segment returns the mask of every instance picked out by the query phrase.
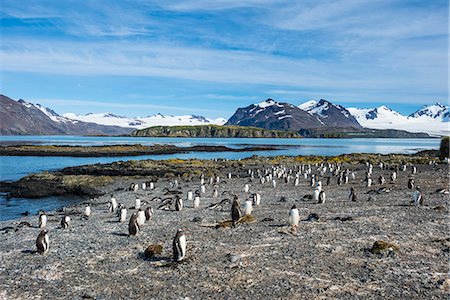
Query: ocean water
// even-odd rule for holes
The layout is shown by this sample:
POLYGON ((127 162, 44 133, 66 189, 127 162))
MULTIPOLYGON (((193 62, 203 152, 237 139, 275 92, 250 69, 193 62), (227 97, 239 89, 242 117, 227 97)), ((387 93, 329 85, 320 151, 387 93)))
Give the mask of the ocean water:
MULTIPOLYGON (((198 152, 164 155, 129 156, 119 157, 38 157, 0 156, 0 181, 7 181, 17 180, 29 174, 38 172, 55 170, 66 167, 86 164, 107 163, 118 161, 149 159, 187 158, 210 159, 218 158, 233 159, 241 159, 254 155, 267 156, 286 155, 290 156, 301 155, 321 155, 328 156, 351 153, 378 153, 382 154, 397 153, 413 153, 421 150, 438 149, 440 139, 307 139, 225 138, 165 138, 101 137, 69 136, 0 136, 0 144, 6 145, 21 144, 66 145, 94 145, 137 144, 149 145, 160 144, 170 144, 182 147, 186 147, 198 145, 222 145, 235 148, 263 145, 274 145, 279 146, 281 150, 271 151, 233 152, 220 152, 216 153, 198 152)), ((58 197, 53 197, 42 199, 13 198, 9 199, 0 194, 0 220, 13 219, 19 217, 22 212, 28 211, 34 214, 40 209, 51 210, 80 201, 80 198, 58 197)))

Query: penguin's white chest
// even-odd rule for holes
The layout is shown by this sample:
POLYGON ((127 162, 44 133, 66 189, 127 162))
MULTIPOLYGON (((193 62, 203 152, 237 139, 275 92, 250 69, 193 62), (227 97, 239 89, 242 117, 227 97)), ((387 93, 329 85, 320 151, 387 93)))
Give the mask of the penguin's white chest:
POLYGON ((290 213, 289 214, 289 224, 292 226, 298 226, 300 218, 298 209, 291 209, 290 213))
POLYGON ((313 193, 313 200, 317 201, 319 198, 320 191, 317 189, 315 189, 313 193))
POLYGON ((91 210, 90 206, 87 206, 85 209, 85 216, 89 216, 88 217, 91 215, 91 210))
POLYGON ((192 191, 188 191, 187 195, 187 199, 188 201, 192 201, 193 199, 193 192, 192 191))
POLYGON ((135 199, 135 209, 139 209, 141 206, 141 201, 138 197, 138 199, 135 199))
POLYGON ((198 196, 197 195, 194 199, 194 206, 195 208, 199 207, 200 203, 200 197, 198 196))
POLYGON ((127 214, 127 211, 124 207, 122 210, 121 208, 120 215, 120 222, 125 222, 127 214))
POLYGON ((47 222, 47 217, 46 215, 42 215, 40 219, 40 227, 42 228, 46 226, 47 222))
POLYGON ((143 211, 138 211, 138 215, 137 222, 139 226, 141 226, 145 224, 146 217, 145 216, 145 212, 143 211))
POLYGON ((250 215, 252 212, 252 201, 247 200, 246 202, 245 200, 244 207, 244 211, 246 215, 250 215))
POLYGON ((185 235, 181 235, 179 239, 179 243, 181 251, 180 259, 184 259, 184 258, 186 254, 186 239, 185 235))

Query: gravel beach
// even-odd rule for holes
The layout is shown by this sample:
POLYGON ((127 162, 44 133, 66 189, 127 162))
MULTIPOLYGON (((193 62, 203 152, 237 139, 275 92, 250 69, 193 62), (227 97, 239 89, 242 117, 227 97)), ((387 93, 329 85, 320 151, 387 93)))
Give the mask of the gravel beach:
MULTIPOLYGON (((339 186, 335 177, 327 186, 325 177, 321 179, 327 200, 323 205, 304 197, 313 193, 308 180, 301 176, 299 185, 295 187, 293 178, 288 184, 279 178, 275 189, 271 182, 262 184, 258 178, 252 180, 246 169, 264 168, 256 165, 247 166, 233 173, 231 179, 226 178, 227 170, 220 174, 220 183, 209 185, 209 177, 205 177, 206 193, 201 195, 200 207, 194 209, 193 202, 186 200, 187 191, 200 189, 200 177, 178 178, 179 188, 171 188, 169 179, 158 180, 153 190, 128 191, 131 180, 116 183, 115 188, 126 188, 114 193, 114 197, 128 208, 127 222, 119 223, 116 214, 108 211, 109 193, 92 200, 92 215, 88 218, 83 217, 85 203, 65 209, 72 219, 68 229, 60 229, 61 211, 47 212, 49 219, 50 252, 45 256, 35 253, 35 242, 40 230, 37 216, 28 216, 16 220, 0 222, 0 299, 247 299, 326 299, 333 298, 356 299, 448 299, 450 281, 448 276, 450 241, 448 222, 449 196, 433 193, 439 188, 449 188, 449 165, 417 165, 417 174, 411 175, 411 165, 404 171, 399 171, 397 180, 392 184, 389 179, 392 170, 381 169, 374 163, 372 187, 366 187, 365 179, 366 164, 345 165, 356 172, 356 179, 339 186), (215 209, 207 207, 236 193, 242 206, 251 193, 260 193, 262 204, 253 207, 254 222, 239 225, 235 228, 216 228, 215 224, 230 219, 231 202, 215 209), (128 221, 136 198, 146 201, 154 210, 153 218, 142 226, 138 236, 128 236, 128 221), (187 259, 179 264, 172 261, 172 240, 178 228, 185 229, 187 244, 187 259), (180 211, 156 209, 162 202, 153 199, 170 197, 165 189, 181 191, 185 207, 180 211), (413 190, 407 189, 408 178, 414 178, 416 184, 421 186, 425 201, 423 207, 416 207, 411 204, 413 190), (294 203, 300 211, 300 223, 297 233, 292 233, 288 223, 288 213, 294 203), (163 252, 151 259, 144 257, 144 251, 150 244, 163 244, 163 252), (398 246, 379 253, 370 250, 376 241, 384 241, 398 246), (349 201, 349 187, 354 187, 358 195, 358 202, 349 201), (387 186, 389 193, 366 193, 387 186), (379 186, 377 178, 383 174, 387 182, 379 186), (244 193, 244 184, 250 184, 250 193, 244 193), (213 188, 218 188, 219 197, 213 198, 213 188), (318 215, 318 220, 306 219, 313 213, 318 215)), ((141 177, 133 182, 141 183, 147 180, 141 177)), ((286 165, 287 169, 299 166, 286 165)), ((318 168, 312 165, 313 173, 318 168)))

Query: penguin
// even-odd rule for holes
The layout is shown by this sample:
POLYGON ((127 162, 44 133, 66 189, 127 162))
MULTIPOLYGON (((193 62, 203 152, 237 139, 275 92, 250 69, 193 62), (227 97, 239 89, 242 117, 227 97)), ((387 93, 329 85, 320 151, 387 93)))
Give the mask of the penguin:
POLYGON ((232 205, 231 214, 233 225, 234 226, 236 226, 237 223, 240 218, 241 218, 242 214, 240 208, 240 207, 237 196, 235 196, 232 205))
POLYGON ((216 189, 214 189, 212 197, 215 198, 219 197, 218 196, 218 190, 216 189))
POLYGON ((140 208, 137 213, 138 215, 137 222, 140 227, 145 224, 146 218, 144 210, 141 209, 143 208, 140 208))
POLYGON ((92 212, 90 204, 88 204, 85 208, 84 214, 87 218, 88 217, 90 216, 92 212))
POLYGON ((390 180, 391 178, 391 182, 395 182, 397 177, 397 174, 395 170, 391 175, 390 180))
POLYGON ((414 191, 412 196, 413 200, 413 202, 416 207, 420 205, 423 206, 423 196, 420 190, 420 188, 418 185, 416 188, 416 191, 414 191))
POLYGON ((187 194, 187 199, 188 201, 192 201, 193 199, 193 193, 190 189, 187 194))
POLYGON ((133 213, 131 216, 129 223, 129 236, 133 236, 137 235, 140 229, 138 222, 138 215, 137 213, 133 213))
POLYGON ((272 183, 273 188, 276 188, 277 184, 276 180, 274 179, 273 178, 272 183))
POLYGON ((173 240, 173 253, 174 261, 179 262, 180 262, 185 259, 186 255, 186 238, 184 233, 182 229, 178 229, 178 230, 173 240))
POLYGON ((125 222, 125 221, 127 217, 127 209, 122 205, 119 211, 119 222, 125 222))
POLYGON ((416 166, 412 166, 412 170, 411 174, 416 174, 417 173, 417 169, 416 166))
POLYGON ((244 204, 244 214, 247 215, 251 215, 253 209, 252 205, 252 201, 251 199, 247 199, 244 204))
POLYGON ((70 220, 70 217, 66 215, 64 215, 61 220, 61 228, 64 229, 68 228, 70 220))
POLYGON ((320 191, 316 188, 313 193, 312 198, 312 200, 317 201, 319 200, 319 197, 320 191))
POLYGON ((113 195, 111 195, 110 204, 109 211, 111 212, 115 212, 117 208, 117 202, 113 195))
POLYGON ((326 183, 327 187, 330 183, 331 179, 331 177, 327 177, 326 183))
POLYGON ((378 179, 378 183, 381 185, 383 185, 385 183, 385 179, 383 175, 380 175, 378 179))
POLYGON ((297 228, 300 220, 299 213, 299 212, 295 205, 294 204, 290 210, 289 215, 289 223, 292 228, 295 229, 297 228))
POLYGON ((294 186, 298 186, 299 184, 299 177, 296 177, 295 181, 294 182, 294 186))
POLYGON ((318 199, 318 203, 323 204, 324 204, 326 199, 326 195, 324 191, 322 191, 324 190, 320 191, 318 199))
POLYGON ((198 208, 200 204, 200 197, 198 196, 197 195, 194 199, 194 208, 198 208))
POLYGON ((253 203, 254 205, 259 206, 260 204, 261 197, 259 193, 253 193, 252 195, 253 203))
POLYGON ((249 184, 245 184, 244 187, 244 192, 247 193, 249 192, 249 184))
POLYGON ((145 211, 145 215, 146 221, 150 221, 152 219, 153 213, 153 208, 151 207, 146 207, 145 211))
POLYGON ((410 178, 408 181, 408 185, 407 183, 408 189, 414 189, 414 179, 410 178))
POLYGON ((39 215, 39 228, 42 228, 46 226, 47 222, 47 216, 44 211, 41 211, 39 215))
POLYGON ((354 188, 352 186, 350 189, 350 193, 349 198, 350 198, 352 202, 356 202, 357 200, 357 195, 354 188))
POLYGON ((177 211, 181 211, 183 207, 183 201, 181 197, 177 196, 176 195, 175 204, 175 210, 177 211))
POLYGON ((137 210, 139 210, 141 206, 141 202, 140 198, 136 198, 135 200, 135 204, 134 208, 137 210))
POLYGON ((372 180, 369 176, 366 180, 367 182, 366 183, 366 187, 371 187, 372 183, 372 180))
POLYGON ((205 185, 202 184, 200 190, 201 193, 204 194, 206 193, 206 189, 205 185))
POLYGON ((49 241, 48 230, 41 230, 36 240, 36 244, 37 252, 40 254, 45 255, 48 253, 49 249, 49 241))
POLYGON ((151 190, 155 189, 155 185, 154 182, 150 182, 149 187, 150 191, 151 190))
POLYGON ((139 187, 139 186, 136 182, 133 186, 133 190, 134 192, 138 191, 139 187))

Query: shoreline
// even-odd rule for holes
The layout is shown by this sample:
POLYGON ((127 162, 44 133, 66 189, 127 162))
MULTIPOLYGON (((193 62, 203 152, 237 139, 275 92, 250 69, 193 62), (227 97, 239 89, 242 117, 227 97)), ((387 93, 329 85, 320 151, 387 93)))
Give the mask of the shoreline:
POLYGON ((77 157, 106 157, 129 156, 156 155, 173 154, 193 152, 242 152, 265 151, 272 151, 279 150, 282 148, 275 146, 255 146, 239 148, 232 148, 225 146, 201 145, 186 147, 180 147, 166 144, 162 145, 145 146, 138 144, 130 145, 124 144, 122 145, 81 146, 61 145, 26 145, 0 146, 0 156, 54 156, 77 157))
POLYGON ((446 299, 449 289, 448 270, 449 240, 447 219, 449 199, 431 192, 448 184, 448 165, 429 165, 430 158, 409 156, 407 171, 399 171, 397 181, 391 184, 388 177, 403 156, 355 155, 352 160, 341 157, 329 158, 332 165, 338 163, 356 173, 356 179, 338 186, 335 176, 327 186, 325 176, 321 177, 315 168, 323 157, 300 157, 254 158, 246 160, 210 162, 191 160, 189 164, 175 159, 170 166, 179 164, 177 171, 191 170, 193 176, 170 176, 157 178, 154 189, 127 190, 132 182, 141 184, 153 178, 145 175, 115 182, 112 187, 114 197, 130 210, 126 223, 118 223, 116 215, 108 211, 109 193, 59 210, 50 211, 48 225, 51 251, 45 256, 35 253, 35 240, 39 232, 37 216, 31 215, 8 221, 0 221, 0 233, 3 238, 0 248, 2 268, 0 272, 0 298, 132 298, 155 297, 167 299, 190 298, 263 298, 269 295, 274 298, 382 298, 390 295, 400 298, 421 298, 446 299), (308 179, 301 177, 299 185, 295 186, 293 180, 287 183, 281 177, 275 189, 270 182, 261 183, 258 178, 252 179, 249 170, 292 170, 301 165, 310 165, 322 182, 328 197, 324 205, 305 197, 313 192, 308 179), (230 219, 230 203, 214 209, 208 208, 234 194, 238 195, 242 205, 252 192, 261 194, 261 205, 255 206, 252 215, 256 221, 233 228, 214 228, 217 224, 230 219), (200 208, 193 208, 193 201, 186 201, 182 211, 157 209, 162 203, 158 198, 175 197, 167 191, 180 191, 182 198, 186 199, 186 191, 199 189, 202 172, 205 176, 206 193, 201 195, 200 208), (154 209, 153 219, 142 226, 138 236, 128 237, 128 220, 137 197, 154 209), (187 259, 179 264, 172 262, 172 239, 178 227, 186 229, 187 259), (374 163, 373 179, 384 174, 389 193, 368 193, 381 187, 377 182, 370 189, 365 186, 364 177, 367 167, 363 161, 368 158, 374 163), (422 208, 409 205, 412 191, 406 187, 410 177, 422 186, 426 202, 422 208), (294 204, 299 208, 301 222, 297 232, 293 234, 287 224, 289 208, 294 204), (397 248, 376 253, 369 251, 377 240, 394 244, 397 248), (147 259, 144 254, 147 247, 154 244, 162 245, 162 253, 147 259), (59 222, 65 213, 72 218, 68 229, 61 229, 59 222), (353 186, 358 192, 358 202, 348 200, 348 189, 353 186), (84 205, 91 202, 92 214, 89 218, 83 217, 84 205), (210 185, 208 178, 219 175, 221 180, 210 185), (417 167, 417 174, 411 175, 411 162, 417 167), (377 163, 384 160, 388 165, 380 170, 377 163), (250 193, 244 193, 244 184, 250 184, 250 193), (178 188, 170 186, 175 177, 178 181, 178 188), (318 220, 309 220, 310 214, 317 214, 318 220), (220 195, 214 198, 213 189, 218 189, 220 195), (231 171, 232 179, 226 178, 231 171), (221 168, 214 168, 216 162, 221 168))

